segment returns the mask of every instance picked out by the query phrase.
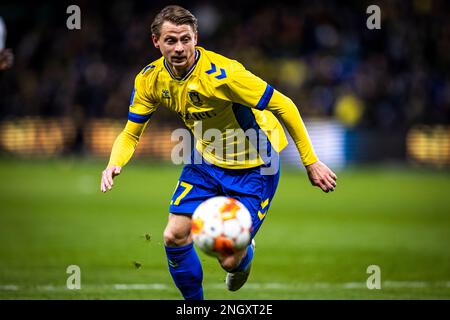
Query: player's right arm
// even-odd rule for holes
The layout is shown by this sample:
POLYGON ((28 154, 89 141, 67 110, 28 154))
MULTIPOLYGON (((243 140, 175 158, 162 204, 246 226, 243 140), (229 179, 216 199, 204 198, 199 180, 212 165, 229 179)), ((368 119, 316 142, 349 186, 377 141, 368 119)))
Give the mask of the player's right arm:
POLYGON ((102 173, 101 186, 101 191, 105 192, 112 189, 114 177, 120 174, 122 167, 126 165, 131 158, 135 150, 140 137, 149 121, 147 121, 143 124, 138 123, 128 120, 124 129, 116 139, 113 145, 109 162, 106 168, 102 173))
POLYGON ((123 131, 119 134, 114 143, 112 149, 109 162, 106 168, 102 173, 101 183, 100 188, 103 193, 112 189, 114 177, 121 173, 122 167, 126 165, 131 158, 135 150, 141 136, 149 122, 150 119, 157 106, 156 102, 152 100, 150 95, 145 88, 149 87, 146 81, 147 79, 145 72, 148 68, 146 67, 143 72, 139 73, 135 81, 135 86, 131 97, 127 123, 123 131))

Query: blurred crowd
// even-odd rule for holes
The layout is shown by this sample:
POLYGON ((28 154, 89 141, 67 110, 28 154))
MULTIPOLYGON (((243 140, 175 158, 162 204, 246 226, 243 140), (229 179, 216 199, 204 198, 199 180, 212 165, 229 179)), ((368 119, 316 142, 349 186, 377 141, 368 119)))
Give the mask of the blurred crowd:
MULTIPOLYGON (((373 2, 359 1, 304 1, 294 4, 223 1, 202 1, 176 2, 191 11, 199 19, 199 45, 240 61, 250 70, 293 99, 304 117, 320 117, 335 118, 348 127, 374 128, 381 130, 401 130, 418 123, 450 123, 450 4, 445 0, 375 1, 381 10, 381 29, 369 30, 365 23, 369 15, 365 10, 373 2)), ((48 116, 68 116, 79 122, 89 118, 126 118, 134 77, 145 65, 161 55, 151 44, 150 25, 157 12, 169 3, 162 1, 131 2, 111 0, 107 3, 88 1, 76 1, 81 10, 81 30, 68 30, 66 26, 68 4, 22 3, 9 1, 0 3, 0 12, 7 29, 6 46, 14 52, 14 65, 9 69, 0 72, 0 119, 33 115, 48 116)), ((175 115, 160 109, 160 121, 174 121, 175 115)))

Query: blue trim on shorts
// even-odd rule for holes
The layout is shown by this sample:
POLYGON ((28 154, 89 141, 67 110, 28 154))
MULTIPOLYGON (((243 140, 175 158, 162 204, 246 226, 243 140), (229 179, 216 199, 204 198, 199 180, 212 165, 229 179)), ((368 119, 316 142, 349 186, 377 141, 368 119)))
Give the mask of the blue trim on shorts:
POLYGON ((234 198, 242 202, 248 209, 252 217, 253 226, 252 235, 253 238, 265 219, 278 185, 280 174, 279 169, 274 175, 265 175, 261 174, 261 170, 262 166, 246 169, 228 169, 219 167, 203 161, 201 164, 189 164, 185 165, 180 176, 178 186, 173 194, 171 203, 169 209, 170 213, 177 214, 192 215, 197 207, 204 201, 215 196, 226 196, 234 198), (185 195, 186 187, 182 186, 180 182, 193 186, 185 195), (175 205, 177 199, 179 203, 175 205), (263 208, 262 203, 266 203, 263 208))

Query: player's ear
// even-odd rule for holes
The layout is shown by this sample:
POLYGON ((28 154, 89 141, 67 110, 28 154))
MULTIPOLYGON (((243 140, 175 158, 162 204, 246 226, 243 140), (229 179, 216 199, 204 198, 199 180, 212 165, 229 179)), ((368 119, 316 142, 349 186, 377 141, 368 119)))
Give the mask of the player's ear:
POLYGON ((152 34, 152 41, 155 47, 156 48, 160 49, 159 48, 158 39, 156 35, 154 34, 152 34))

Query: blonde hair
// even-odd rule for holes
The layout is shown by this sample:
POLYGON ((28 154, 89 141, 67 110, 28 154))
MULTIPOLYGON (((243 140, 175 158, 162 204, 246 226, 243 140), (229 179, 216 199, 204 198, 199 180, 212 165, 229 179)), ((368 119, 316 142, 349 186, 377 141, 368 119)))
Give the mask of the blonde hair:
POLYGON ((164 22, 168 21, 177 25, 182 25, 186 24, 190 25, 196 34, 198 26, 196 17, 192 13, 186 9, 180 6, 174 5, 170 5, 162 9, 156 16, 154 20, 151 25, 151 31, 158 39, 161 34, 161 27, 164 22))

